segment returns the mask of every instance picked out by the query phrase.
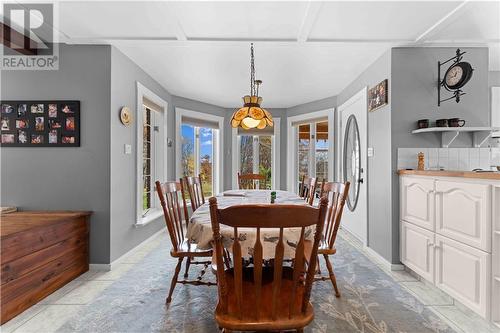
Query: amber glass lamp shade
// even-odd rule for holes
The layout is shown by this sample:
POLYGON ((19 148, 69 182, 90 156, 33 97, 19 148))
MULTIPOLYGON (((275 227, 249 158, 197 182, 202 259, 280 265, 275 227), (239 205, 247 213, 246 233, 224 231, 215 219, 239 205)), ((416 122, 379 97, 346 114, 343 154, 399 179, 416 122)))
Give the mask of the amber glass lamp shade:
POLYGON ((234 128, 241 127, 244 129, 253 129, 251 128, 263 129, 268 126, 273 127, 273 122, 271 114, 266 110, 260 107, 262 101, 262 97, 245 95, 243 98, 244 106, 233 113, 231 120, 231 126, 234 128))

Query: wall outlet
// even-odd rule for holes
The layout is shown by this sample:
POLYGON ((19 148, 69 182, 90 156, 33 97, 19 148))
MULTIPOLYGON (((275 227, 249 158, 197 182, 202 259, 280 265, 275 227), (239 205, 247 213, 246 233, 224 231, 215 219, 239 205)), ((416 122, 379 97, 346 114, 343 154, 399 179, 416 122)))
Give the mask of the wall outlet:
POLYGON ((129 144, 125 144, 124 147, 124 153, 127 154, 131 154, 132 152, 132 146, 129 144))
POLYGON ((373 157, 374 155, 374 148, 372 147, 368 147, 367 150, 367 156, 369 157, 373 157))

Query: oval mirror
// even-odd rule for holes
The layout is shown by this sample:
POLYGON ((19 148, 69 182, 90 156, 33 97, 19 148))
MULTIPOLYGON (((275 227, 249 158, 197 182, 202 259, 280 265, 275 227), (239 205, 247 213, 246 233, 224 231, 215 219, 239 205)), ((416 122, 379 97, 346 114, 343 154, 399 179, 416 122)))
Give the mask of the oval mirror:
POLYGON ((345 182, 350 181, 350 188, 347 200, 347 205, 350 210, 354 211, 356 207, 359 195, 361 176, 361 152, 359 131, 357 121, 355 115, 350 115, 347 121, 345 131, 343 153, 344 158, 343 161, 343 181, 345 182))

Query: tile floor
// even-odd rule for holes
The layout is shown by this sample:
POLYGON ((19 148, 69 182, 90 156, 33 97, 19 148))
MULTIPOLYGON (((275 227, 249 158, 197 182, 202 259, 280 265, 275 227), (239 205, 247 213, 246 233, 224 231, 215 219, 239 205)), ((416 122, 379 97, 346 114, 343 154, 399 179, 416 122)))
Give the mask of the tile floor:
MULTIPOLYGON (((56 331, 83 306, 89 303, 105 289, 130 269, 160 243, 160 237, 154 237, 117 264, 112 271, 89 271, 24 312, 1 327, 1 332, 5 333, 16 332, 39 332, 47 333, 56 331)), ((408 271, 390 271, 384 266, 379 264, 380 268, 418 299, 427 307, 458 332, 469 333, 500 333, 500 329, 490 324, 433 286, 423 281, 408 271)), ((341 236, 376 262, 369 252, 365 251, 359 242, 343 231, 341 236)))

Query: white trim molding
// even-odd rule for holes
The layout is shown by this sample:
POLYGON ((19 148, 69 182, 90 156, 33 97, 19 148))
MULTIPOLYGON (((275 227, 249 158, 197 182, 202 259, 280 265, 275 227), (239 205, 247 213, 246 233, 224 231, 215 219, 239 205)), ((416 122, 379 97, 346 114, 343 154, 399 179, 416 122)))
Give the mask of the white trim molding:
POLYGON ((223 185, 224 177, 224 163, 223 159, 224 147, 224 117, 176 107, 175 110, 175 154, 176 158, 175 165, 175 171, 176 179, 182 178, 182 162, 179 155, 182 149, 182 132, 181 134, 182 116, 186 117, 214 122, 218 124, 218 129, 213 136, 213 145, 219 147, 214 152, 213 157, 214 173, 217 177, 217 182, 214 183, 213 194, 215 195, 223 191, 224 187, 223 185))
MULTIPOLYGON (((157 216, 153 219, 147 215, 143 217, 142 202, 142 191, 143 149, 143 120, 142 122, 144 98, 158 105, 161 109, 156 111, 161 112, 160 119, 162 125, 160 131, 160 136, 158 140, 161 143, 160 146, 155 148, 155 156, 161 156, 161 161, 155 161, 155 174, 160 181, 165 181, 167 176, 167 154, 166 150, 167 144, 167 129, 168 107, 168 103, 159 96, 136 80, 136 112, 135 116, 136 130, 136 200, 135 204, 136 208, 136 217, 135 222, 136 226, 148 223, 157 218, 157 216), (161 155, 157 153, 161 151, 161 155)), ((155 195, 153 199, 155 203, 158 209, 159 203, 155 195)), ((152 209, 150 213, 154 213, 157 209, 152 209)), ((152 185, 151 189, 155 188, 152 185)))
POLYGON ((290 117, 287 118, 287 149, 286 188, 288 191, 297 192, 297 187, 296 177, 297 173, 297 158, 296 153, 298 133, 296 126, 293 126, 294 123, 301 122, 314 121, 315 119, 327 117, 328 121, 329 152, 334 152, 328 154, 328 181, 333 181, 334 175, 336 154, 335 153, 336 144, 334 139, 334 122, 336 109, 334 108, 324 110, 306 113, 290 117))
MULTIPOLYGON (((272 184, 272 189, 280 189, 280 168, 281 150, 280 148, 281 142, 280 138, 281 134, 281 117, 274 117, 273 120, 274 124, 273 128, 272 143, 272 162, 271 160, 272 168, 271 174, 272 184)), ((239 170, 240 142, 238 135, 238 128, 232 128, 232 175, 231 179, 232 189, 238 189, 238 183, 237 174, 239 170)), ((257 147, 254 147, 254 151, 256 151, 257 147)), ((258 160, 254 159, 254 163, 258 160)))

